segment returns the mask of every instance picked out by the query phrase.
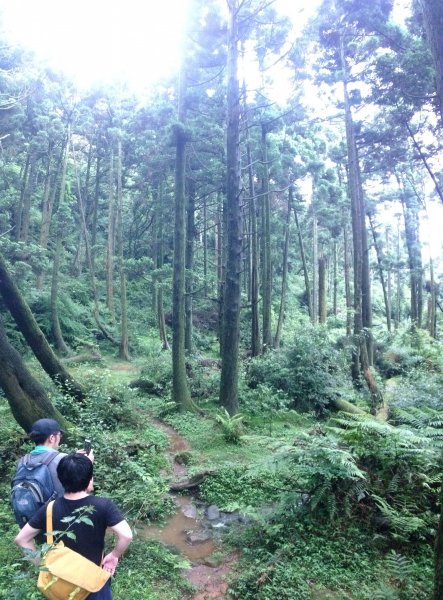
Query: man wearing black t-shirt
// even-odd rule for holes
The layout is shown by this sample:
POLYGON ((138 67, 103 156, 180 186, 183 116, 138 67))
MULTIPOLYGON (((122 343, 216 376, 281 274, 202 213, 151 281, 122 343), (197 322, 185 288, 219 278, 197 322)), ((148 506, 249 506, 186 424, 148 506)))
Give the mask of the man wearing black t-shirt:
MULTIPOLYGON (((74 523, 69 526, 69 530, 75 534, 75 540, 63 534, 61 538, 66 546, 77 552, 113 574, 117 566, 120 557, 128 546, 132 539, 132 532, 127 522, 118 508, 110 499, 91 495, 93 487, 93 463, 85 454, 69 454, 62 458, 57 468, 57 474, 65 490, 64 496, 55 500, 53 511, 53 530, 62 532, 66 530, 68 525, 61 520, 65 517, 72 516, 73 510, 91 505, 92 511, 87 513, 88 518, 92 521, 93 527, 85 523, 74 523), (103 557, 105 532, 108 527, 117 535, 117 542, 113 550, 103 557)), ((34 539, 40 531, 46 532, 46 507, 42 507, 23 528, 14 540, 21 547, 35 550, 34 539)), ((100 591, 89 595, 87 600, 113 600, 109 581, 100 591)))

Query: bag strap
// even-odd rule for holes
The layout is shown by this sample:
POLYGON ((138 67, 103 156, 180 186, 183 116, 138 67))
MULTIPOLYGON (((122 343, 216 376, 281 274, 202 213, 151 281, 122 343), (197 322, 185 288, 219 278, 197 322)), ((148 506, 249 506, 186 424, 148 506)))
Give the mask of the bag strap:
POLYGON ((37 466, 43 464, 49 467, 50 463, 61 454, 58 452, 48 451, 42 453, 39 455, 29 453, 22 458, 20 462, 23 466, 28 466, 32 463, 32 466, 37 466), (33 461, 37 455, 39 457, 37 461, 33 461))
POLYGON ((53 544, 53 521, 52 517, 53 511, 54 500, 47 505, 46 514, 46 521, 47 543, 49 544, 53 544))

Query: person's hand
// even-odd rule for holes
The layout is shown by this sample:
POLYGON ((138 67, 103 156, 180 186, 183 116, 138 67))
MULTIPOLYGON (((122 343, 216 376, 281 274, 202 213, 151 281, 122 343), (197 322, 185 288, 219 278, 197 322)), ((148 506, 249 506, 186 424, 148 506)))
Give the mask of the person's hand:
POLYGON ((88 454, 86 450, 82 448, 83 449, 80 449, 76 450, 76 453, 83 454, 87 456, 91 461, 92 462, 94 462, 94 453, 92 447, 88 454))
POLYGON ((119 559, 113 552, 108 553, 103 559, 101 567, 112 575, 114 575, 119 559))

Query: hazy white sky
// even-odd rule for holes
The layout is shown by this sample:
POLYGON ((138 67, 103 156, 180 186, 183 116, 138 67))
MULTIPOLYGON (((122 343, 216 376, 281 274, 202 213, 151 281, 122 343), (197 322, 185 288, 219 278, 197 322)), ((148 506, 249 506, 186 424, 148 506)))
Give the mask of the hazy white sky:
POLYGON ((183 28, 187 0, 78 0, 74 3, 67 0, 0 0, 0 10, 3 15, 2 20, 8 36, 14 41, 34 50, 39 57, 47 60, 50 66, 63 71, 81 86, 88 86, 95 81, 108 82, 115 78, 123 78, 136 85, 152 82, 178 65, 180 42, 180 33, 183 28))
MULTIPOLYGON (((141 90, 162 76, 171 72, 179 66, 181 39, 188 0, 78 0, 74 3, 67 0, 0 0, 0 16, 7 34, 11 40, 34 50, 39 57, 46 60, 53 68, 63 71, 81 87, 87 87, 96 81, 107 83, 114 79, 124 79, 137 90, 141 90)), ((274 0, 278 11, 292 18, 296 30, 300 28, 321 0, 274 0)))

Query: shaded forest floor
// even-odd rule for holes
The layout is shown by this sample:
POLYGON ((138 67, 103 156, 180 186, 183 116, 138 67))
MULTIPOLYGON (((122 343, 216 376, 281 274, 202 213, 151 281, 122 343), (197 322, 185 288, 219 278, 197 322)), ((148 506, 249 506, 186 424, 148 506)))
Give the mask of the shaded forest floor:
MULTIPOLYGON (((170 355, 153 352, 148 361, 126 362, 107 357, 97 364, 79 364, 71 368, 77 379, 90 387, 90 404, 81 408, 65 397, 56 396, 57 405, 80 429, 80 434, 93 438, 96 455, 96 493, 112 496, 123 509, 138 533, 113 582, 114 600, 209 600, 235 598, 243 600, 425 600, 429 597, 432 578, 432 548, 429 538, 399 536, 393 543, 387 530, 376 530, 371 515, 374 510, 354 469, 351 455, 342 462, 347 445, 333 437, 338 431, 334 415, 319 417, 311 411, 302 412, 271 404, 269 388, 241 392, 244 404, 239 428, 221 412, 214 399, 218 372, 214 364, 193 364, 192 377, 193 393, 204 414, 176 413, 169 400, 170 355), (310 485, 314 489, 326 485, 324 498, 319 496, 317 514, 311 511, 313 493, 304 491, 310 485), (156 393, 145 393, 128 385, 138 378, 148 379, 156 393), (171 493, 171 486, 198 478, 198 486, 171 493), (364 492, 357 503, 351 492, 354 485, 364 492), (207 514, 209 507, 219 515, 212 523, 207 514), (216 532, 207 539, 198 539, 209 530, 216 532), (110 389, 120 401, 109 402, 110 389)), ((0 404, 0 456, 3 456, 0 511, 0 599, 37 600, 33 578, 29 578, 12 541, 16 527, 13 523, 7 498, 14 461, 27 447, 5 404, 0 404)), ((377 427, 368 426, 364 439, 356 429, 354 446, 362 443, 366 451, 378 446, 391 427, 386 421, 390 414, 386 406, 380 413, 377 427)))

